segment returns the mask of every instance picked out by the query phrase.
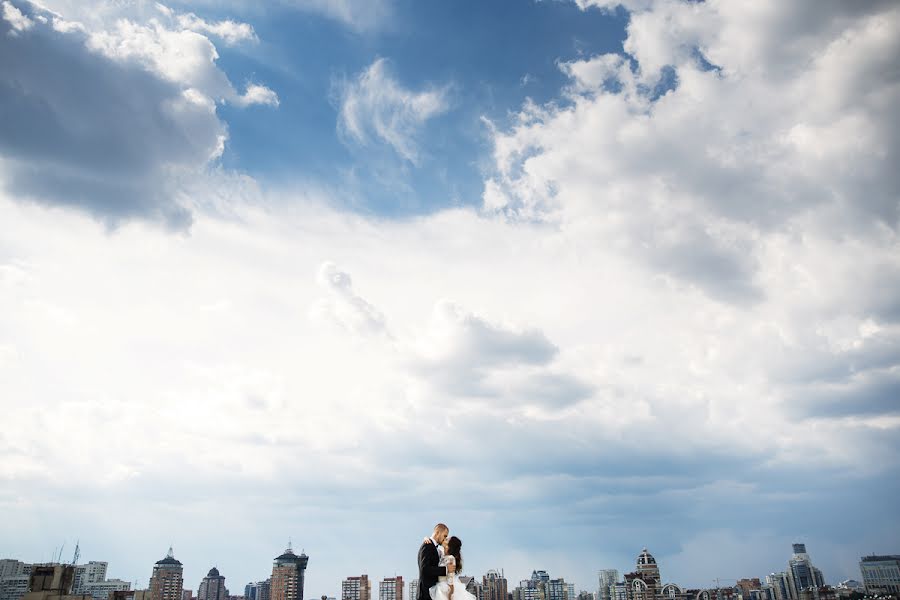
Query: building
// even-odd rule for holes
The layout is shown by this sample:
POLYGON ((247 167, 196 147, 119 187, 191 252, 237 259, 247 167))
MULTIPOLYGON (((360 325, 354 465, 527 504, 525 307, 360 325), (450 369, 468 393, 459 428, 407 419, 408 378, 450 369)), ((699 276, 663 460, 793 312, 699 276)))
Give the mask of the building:
POLYGON ((574 592, 570 598, 569 593, 569 587, 563 578, 558 579, 552 579, 547 582, 546 592, 547 590, 546 600, 574 600, 574 592))
POLYGON ((27 563, 12 559, 2 559, 0 562, 0 600, 18 600, 28 592, 32 565, 27 563))
POLYGON ((75 575, 75 566, 69 565, 50 564, 46 565, 32 565, 28 587, 29 591, 23 596, 23 600, 91 600, 90 596, 85 595, 73 594, 72 590, 74 585, 75 575))
POLYGON ((747 579, 749 578, 744 578, 737 581, 735 587, 739 592, 742 600, 751 600, 752 592, 761 590, 762 585, 759 578, 747 579))
POLYGON ((343 580, 342 585, 342 600, 371 600, 371 583, 368 578, 367 573, 359 576, 352 576, 343 580))
POLYGON ((627 600, 656 600, 661 596, 662 588, 660 573, 655 558, 648 552, 647 548, 643 548, 641 553, 637 558, 635 571, 624 575, 626 595, 627 600))
POLYGON ((859 564, 865 590, 869 593, 887 593, 900 594, 900 555, 871 555, 862 557, 859 564))
POLYGON ((418 591, 419 579, 412 579, 409 584, 409 600, 416 600, 418 596, 418 591))
POLYGON ((576 598, 578 600, 596 600, 594 595, 595 594, 586 590, 581 590, 578 594, 576 598))
POLYGON ((254 583, 253 582, 249 583, 245 586, 245 592, 244 597, 248 600, 270 600, 270 579, 254 583))
POLYGON ((106 580, 108 565, 107 561, 89 561, 87 564, 75 566, 75 578, 73 588, 73 593, 78 594, 90 593, 85 591, 85 585, 101 582, 106 580))
MULTIPOLYGON (((508 584, 504 574, 495 570, 489 570, 482 578, 482 583, 480 591, 479 600, 507 600, 508 594, 508 584)), ((413 597, 409 600, 415 600, 413 597)))
POLYGON ((403 585, 404 585, 402 576, 384 578, 379 584, 379 600, 403 600, 403 585))
POLYGON ((476 599, 480 599, 482 597, 482 593, 481 586, 475 578, 470 576, 459 576, 459 580, 464 586, 467 592, 473 595, 476 599))
POLYGON ((183 589, 182 594, 182 600, 191 600, 193 599, 193 595, 192 590, 188 589, 183 589))
POLYGON ((269 589, 269 600, 303 600, 304 594, 305 573, 309 558, 304 552, 297 556, 289 544, 284 553, 274 559, 273 569, 269 589))
POLYGON ((86 583, 82 584, 81 593, 89 595, 95 600, 108 600, 113 592, 131 591, 131 583, 120 579, 111 579, 86 583))
POLYGON ((618 581, 618 571, 615 569, 605 569, 598 572, 598 590, 596 600, 612 600, 613 596, 612 588, 618 581))
POLYGON ((825 585, 824 578, 820 570, 814 567, 806 550, 805 544, 799 543, 793 543, 793 554, 788 563, 788 568, 786 572, 790 600, 801 600, 801 594, 805 589, 811 592, 813 600, 818 600, 818 594, 817 590, 825 585))
MULTIPOLYGON (((219 574, 217 567, 213 567, 203 579, 200 584, 198 590, 197 600, 228 600, 229 593, 225 585, 225 577, 219 574)), ((188 600, 191 600, 189 595, 188 600)))
POLYGON ((150 600, 182 600, 183 582, 183 566, 181 562, 174 558, 173 551, 170 547, 166 556, 155 564, 149 583, 150 600))

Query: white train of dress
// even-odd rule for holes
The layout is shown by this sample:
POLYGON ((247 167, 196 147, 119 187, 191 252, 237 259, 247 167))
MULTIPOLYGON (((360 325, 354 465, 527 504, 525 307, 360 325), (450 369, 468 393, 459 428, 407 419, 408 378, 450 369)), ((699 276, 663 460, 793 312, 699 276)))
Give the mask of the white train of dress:
MULTIPOLYGON (((453 593, 452 600, 477 600, 474 595, 467 591, 464 584, 460 581, 458 575, 454 573, 452 576, 439 576, 438 583, 429 589, 430 596, 432 600, 450 600, 449 589, 451 578, 453 582, 453 593)), ((445 566, 452 560, 451 556, 446 557, 442 556, 439 562, 439 566, 445 566)))

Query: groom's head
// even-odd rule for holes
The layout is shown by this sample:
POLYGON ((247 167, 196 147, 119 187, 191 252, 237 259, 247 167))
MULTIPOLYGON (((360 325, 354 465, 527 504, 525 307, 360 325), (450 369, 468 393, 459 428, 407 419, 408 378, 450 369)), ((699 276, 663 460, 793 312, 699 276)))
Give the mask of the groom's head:
POLYGON ((449 529, 446 525, 442 523, 438 523, 434 528, 432 538, 439 544, 443 543, 449 533, 449 529))

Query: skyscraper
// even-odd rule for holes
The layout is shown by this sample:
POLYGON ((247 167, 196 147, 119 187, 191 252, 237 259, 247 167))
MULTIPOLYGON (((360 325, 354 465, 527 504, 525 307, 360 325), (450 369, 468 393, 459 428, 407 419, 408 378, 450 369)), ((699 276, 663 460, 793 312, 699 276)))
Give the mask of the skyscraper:
POLYGON ((818 597, 818 589, 824 585, 824 578, 820 570, 814 567, 806 550, 805 544, 795 543, 793 547, 793 554, 788 564, 787 576, 789 592, 792 600, 800 600, 801 594, 804 590, 811 591, 813 599, 818 597))
POLYGON ((171 546, 166 556, 155 564, 149 584, 150 600, 182 600, 183 580, 183 568, 182 563, 174 558, 171 546))
MULTIPOLYGON (((413 579, 409 584, 409 600, 416 600, 418 596, 418 591, 419 579, 413 579)), ((478 599, 481 600, 483 599, 478 599)))
POLYGON ((297 556, 289 545, 284 553, 274 559, 270 588, 270 600, 303 600, 304 594, 305 571, 308 563, 308 557, 304 552, 297 556))
POLYGON ((598 572, 598 589, 597 600, 611 600, 612 596, 611 586, 618 582, 618 571, 615 569, 605 569, 598 572))
MULTIPOLYGON (((506 578, 502 573, 495 570, 490 570, 483 576, 482 581, 481 596, 480 600, 507 600, 508 594, 508 584, 506 578)), ((415 600, 413 597, 409 600, 415 600)))
POLYGON ((205 578, 201 582, 199 586, 197 600, 227 600, 229 594, 225 584, 225 577, 221 576, 217 568, 213 567, 205 578))
POLYGON ((403 600, 403 580, 402 576, 384 578, 379 584, 379 600, 403 600))
POLYGON ((368 578, 367 573, 359 576, 352 576, 343 580, 342 585, 342 600, 371 600, 371 583, 368 578))

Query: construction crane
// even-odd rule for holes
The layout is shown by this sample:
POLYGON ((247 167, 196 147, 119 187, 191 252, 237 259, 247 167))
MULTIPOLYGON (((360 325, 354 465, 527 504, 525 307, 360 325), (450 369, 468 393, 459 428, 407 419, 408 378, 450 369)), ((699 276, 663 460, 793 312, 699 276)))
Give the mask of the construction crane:
POLYGON ((77 539, 75 549, 71 564, 74 566, 77 565, 77 562, 80 556, 80 549, 79 542, 77 539))

